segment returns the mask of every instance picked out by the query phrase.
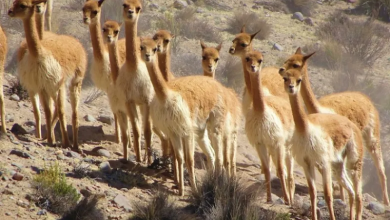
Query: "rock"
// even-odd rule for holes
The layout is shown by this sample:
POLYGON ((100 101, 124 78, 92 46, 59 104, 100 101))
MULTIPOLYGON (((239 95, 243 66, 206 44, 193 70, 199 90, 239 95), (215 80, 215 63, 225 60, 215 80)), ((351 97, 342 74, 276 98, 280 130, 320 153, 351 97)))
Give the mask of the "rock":
POLYGON ((133 210, 128 199, 124 196, 119 194, 114 198, 113 202, 120 208, 123 207, 127 212, 131 212, 133 210))
POLYGON ((72 151, 68 151, 66 154, 67 157, 75 158, 80 159, 82 159, 82 157, 79 153, 72 151))
POLYGON ((254 5, 253 4, 252 9, 256 10, 260 9, 260 6, 256 5, 254 5))
POLYGON ((17 203, 17 205, 21 207, 26 208, 30 205, 29 204, 28 202, 23 202, 22 200, 18 200, 17 203))
POLYGON ((37 215, 46 215, 47 213, 48 212, 44 209, 40 210, 37 212, 37 215))
POLYGON ((322 199, 318 201, 317 206, 319 208, 325 207, 327 205, 325 200, 323 199, 322 199))
POLYGON ((10 154, 10 155, 14 154, 12 155, 16 155, 20 157, 31 159, 33 159, 33 157, 29 154, 25 152, 18 150, 15 149, 11 151, 10 154))
POLYGON ((82 160, 85 162, 90 163, 94 163, 94 159, 89 157, 87 157, 82 160))
POLYGON ((300 20, 298 21, 303 21, 304 19, 304 17, 302 13, 300 12, 295 12, 294 14, 293 12, 292 19, 300 20))
POLYGON ((314 22, 313 22, 312 18, 308 17, 304 19, 305 24, 306 24, 310 26, 314 26, 314 22))
POLYGON ((27 123, 26 121, 24 125, 27 126, 31 126, 29 127, 34 126, 35 128, 36 124, 34 121, 33 121, 27 121, 27 123))
POLYGON ((345 202, 340 199, 334 199, 333 203, 335 206, 346 207, 347 205, 345 202))
POLYGON ((111 171, 111 167, 109 162, 102 162, 99 166, 100 170, 105 173, 110 173, 111 171))
POLYGON ((110 158, 110 156, 111 156, 109 151, 105 149, 99 149, 98 151, 97 149, 97 153, 100 157, 101 156, 105 157, 110 158))
POLYGON ((363 195, 363 201, 368 202, 375 202, 378 200, 370 195, 371 194, 366 193, 364 194, 363 195))
POLYGON ((20 101, 20 97, 16 94, 12 94, 14 95, 11 95, 10 99, 14 101, 20 101))
POLYGON ((14 122, 14 116, 11 114, 6 114, 5 118, 6 122, 14 122))
POLYGON ((105 192, 104 190, 104 194, 108 197, 116 197, 117 195, 115 192, 106 190, 105 192))
POLYGON ((11 216, 11 213, 10 212, 6 212, 5 215, 7 216, 11 216))
POLYGON ((151 3, 150 5, 149 3, 149 8, 153 10, 154 9, 158 9, 159 7, 160 6, 156 3, 151 3))
POLYGON ((103 123, 105 123, 111 125, 114 123, 114 118, 112 116, 108 115, 100 115, 97 120, 103 123))
POLYGON ((368 206, 366 207, 369 211, 370 210, 376 215, 384 214, 386 210, 385 211, 385 206, 379 202, 370 202, 368 206))
POLYGON ((196 12, 199 13, 204 13, 205 11, 205 10, 201 8, 197 8, 196 12))
POLYGON ((15 134, 16 135, 24 135, 29 133, 22 127, 22 126, 17 123, 16 123, 12 126, 11 131, 11 132, 15 134))
POLYGON ((14 162, 12 163, 11 164, 11 165, 17 167, 18 169, 22 169, 24 167, 22 165, 14 162))
POLYGON ((277 43, 274 43, 273 45, 273 49, 280 51, 283 51, 284 49, 282 46, 277 43))
POLYGON ((14 192, 9 189, 4 189, 4 191, 2 193, 6 195, 14 195, 14 192))
POLYGON ((66 160, 67 158, 63 155, 61 154, 56 156, 57 158, 57 160, 66 160))
POLYGON ((85 115, 84 118, 87 122, 95 122, 96 120, 93 116, 88 114, 89 115, 85 115))
POLYGON ((13 179, 19 181, 23 180, 24 176, 24 175, 18 172, 16 172, 12 177, 13 179))
POLYGON ((180 0, 176 0, 173 5, 175 7, 173 8, 179 9, 183 9, 187 7, 188 5, 189 4, 185 1, 180 0))

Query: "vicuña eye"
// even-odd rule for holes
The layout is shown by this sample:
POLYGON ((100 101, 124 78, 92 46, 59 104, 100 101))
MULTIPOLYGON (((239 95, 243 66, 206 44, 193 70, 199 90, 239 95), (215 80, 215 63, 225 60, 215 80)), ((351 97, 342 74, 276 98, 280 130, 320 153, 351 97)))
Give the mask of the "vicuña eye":
POLYGON ((113 32, 115 33, 114 34, 116 35, 120 32, 117 30, 113 32))
POLYGON ((142 52, 144 49, 144 47, 142 46, 140 48, 142 52))
POLYGON ((250 60, 250 58, 248 56, 246 59, 246 62, 249 62, 250 60))
POLYGON ((286 77, 283 78, 284 82, 287 82, 288 80, 288 78, 284 78, 286 77))
POLYGON ((218 62, 219 60, 219 58, 217 58, 216 57, 215 62, 218 62))
POLYGON ((171 41, 167 39, 163 41, 165 42, 163 43, 169 43, 171 41))
POLYGON ((298 79, 297 82, 297 84, 300 84, 302 80, 300 79, 298 79))
POLYGON ((301 65, 295 64, 293 64, 293 68, 299 68, 300 66, 301 65))
POLYGON ((261 65, 262 61, 261 59, 257 61, 259 62, 257 63, 260 63, 261 65))
POLYGON ((243 44, 245 43, 241 44, 242 47, 247 47, 247 44, 243 44))
POLYGON ((97 9, 96 11, 95 9, 92 13, 95 15, 99 14, 98 13, 97 9))
POLYGON ((206 60, 206 57, 204 56, 202 56, 202 60, 206 60))

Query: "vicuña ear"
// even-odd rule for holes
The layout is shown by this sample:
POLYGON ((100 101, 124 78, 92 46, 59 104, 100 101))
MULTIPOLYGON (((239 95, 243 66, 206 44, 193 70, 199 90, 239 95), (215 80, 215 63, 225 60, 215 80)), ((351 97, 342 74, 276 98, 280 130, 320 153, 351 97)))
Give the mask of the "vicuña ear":
POLYGON ((242 33, 246 33, 246 27, 245 23, 242 27, 240 32, 242 33))
POLYGON ((202 40, 201 42, 200 40, 200 44, 203 51, 206 47, 207 47, 202 40))
POLYGON ((122 26, 123 22, 119 22, 118 24, 120 29, 122 26))
POLYGON ((296 54, 302 54, 301 48, 299 47, 298 47, 295 53, 296 54))
POLYGON ((99 0, 98 3, 99 7, 101 7, 101 6, 105 0, 99 0))
POLYGON ((313 53, 306 55, 303 57, 303 63, 306 63, 307 60, 317 52, 313 52, 313 53))
POLYGON ((222 42, 214 49, 218 49, 216 50, 220 51, 222 47, 222 42))
POLYGON ((260 30, 251 35, 251 42, 254 38, 254 37, 262 30, 260 30))
POLYGON ((41 3, 45 3, 46 5, 47 1, 48 0, 34 0, 32 1, 33 5, 36 5, 41 3))

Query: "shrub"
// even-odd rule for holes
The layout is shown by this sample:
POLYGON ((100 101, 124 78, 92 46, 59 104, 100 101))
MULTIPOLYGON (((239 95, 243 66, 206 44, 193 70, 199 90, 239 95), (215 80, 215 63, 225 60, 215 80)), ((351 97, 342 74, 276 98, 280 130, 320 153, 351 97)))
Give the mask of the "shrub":
MULTIPOLYGON (((203 73, 201 62, 201 54, 197 55, 192 53, 183 52, 179 51, 181 52, 173 53, 172 56, 172 60, 174 60, 171 65, 172 71, 175 75, 176 76, 198 75, 199 75, 203 73)), ((199 45, 199 49, 200 51, 200 47, 199 45)))
POLYGON ((387 49, 385 45, 387 45, 389 41, 389 36, 388 31, 370 21, 364 22, 349 19, 347 16, 339 12, 338 12, 330 16, 330 19, 325 23, 320 26, 317 32, 318 37, 323 40, 332 41, 338 44, 348 56, 355 57, 365 65, 372 66, 376 60, 383 56, 387 49))
POLYGON ((99 89, 94 87, 94 89, 93 87, 86 98, 85 97, 84 103, 86 104, 90 104, 94 101, 101 97, 105 94, 102 90, 99 89))
POLYGON ((6 92, 10 94, 15 94, 19 96, 20 100, 27 100, 29 96, 27 91, 21 84, 18 78, 13 76, 6 76, 6 78, 9 84, 9 90, 6 92))
POLYGON ((233 177, 229 177, 223 172, 219 174, 211 172, 208 172, 203 179, 202 183, 198 187, 198 191, 192 191, 189 198, 190 206, 197 215, 201 218, 217 220, 227 220, 231 219, 242 220, 274 219, 276 217, 271 213, 263 213, 255 204, 260 191, 254 191, 244 186, 242 182, 233 177))
POLYGON ((129 220, 167 220, 182 219, 179 216, 180 211, 175 207, 173 199, 165 192, 158 190, 151 199, 148 203, 135 203, 134 214, 129 220))
POLYGON ((368 15, 375 19, 380 19, 384 21, 389 22, 390 20, 390 1, 388 0, 360 0, 359 5, 356 10, 363 13, 368 15))
POLYGON ((70 184, 68 184, 65 176, 62 172, 57 162, 56 164, 46 169, 42 172, 34 177, 32 183, 35 190, 35 195, 37 199, 39 207, 44 208, 52 212, 57 214, 61 214, 65 213, 75 206, 80 197, 76 189, 70 184))
POLYGON ((223 62, 218 66, 216 74, 217 79, 222 82, 225 86, 232 88, 237 92, 240 93, 242 90, 244 86, 244 81, 243 70, 241 62, 241 60, 236 58, 229 54, 225 62, 223 62))
POLYGON ((97 207, 99 200, 101 196, 96 195, 92 195, 88 197, 85 197, 73 208, 62 217, 61 220, 92 220, 96 219, 97 220, 102 219, 106 219, 106 218, 103 212, 97 207))
POLYGON ((260 31, 256 36, 255 38, 258 39, 263 40, 268 38, 272 30, 271 25, 269 24, 255 12, 249 12, 241 10, 242 11, 235 11, 233 15, 227 22, 228 28, 225 30, 232 34, 237 34, 239 30, 241 30, 242 26, 245 25, 246 27, 246 31, 249 33, 254 33, 260 30, 260 31))
POLYGON ((291 12, 300 12, 305 15, 310 17, 313 11, 316 7, 317 5, 316 1, 310 0, 283 0, 291 12))
POLYGON ((290 12, 286 4, 279 0, 275 1, 276 0, 267 0, 265 1, 259 1, 253 2, 257 5, 261 6, 265 9, 274 12, 279 12, 284 13, 286 14, 290 12))

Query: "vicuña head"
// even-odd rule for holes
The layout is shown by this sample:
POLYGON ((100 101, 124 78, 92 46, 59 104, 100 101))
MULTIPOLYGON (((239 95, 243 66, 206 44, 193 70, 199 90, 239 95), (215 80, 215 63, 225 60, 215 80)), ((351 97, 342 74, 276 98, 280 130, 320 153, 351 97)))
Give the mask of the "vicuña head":
POLYGON ((103 33, 103 38, 106 43, 113 43, 117 41, 118 41, 119 34, 121 26, 121 24, 115 21, 109 20, 105 22, 102 29, 103 33))
POLYGON ((258 74, 261 72, 263 61, 263 56, 261 52, 256 51, 252 51, 252 52, 247 53, 245 57, 245 62, 246 60, 245 66, 246 70, 251 74, 258 74))
POLYGON ((19 18, 24 19, 32 16, 35 12, 36 11, 35 6, 42 3, 46 3, 47 0, 15 0, 12 7, 9 9, 8 14, 11 17, 15 18, 19 18))
POLYGON ((171 41, 175 36, 168 31, 166 30, 158 30, 153 37, 153 40, 155 40, 157 44, 159 54, 160 53, 167 53, 170 47, 170 43, 171 41))
POLYGON ((96 0, 87 0, 82 9, 83 13, 83 22, 88 25, 92 23, 95 24, 93 23, 99 22, 99 19, 101 11, 101 7, 104 1, 105 0, 94 1, 96 0))
POLYGON ((36 13, 41 15, 45 13, 47 8, 47 6, 46 1, 44 2, 42 2, 38 4, 37 3, 35 7, 36 9, 36 13))
POLYGON ((305 64, 306 64, 308 59, 313 55, 316 53, 314 52, 307 55, 303 55, 303 54, 300 47, 298 47, 295 53, 289 59, 284 62, 283 66, 279 69, 279 73, 281 74, 285 71, 290 69, 294 69, 301 70, 305 64))
POLYGON ((134 23, 138 20, 142 7, 141 1, 139 0, 124 0, 123 7, 123 17, 125 22, 129 22, 134 23))
POLYGON ((302 80, 302 74, 300 70, 294 69, 290 69, 286 71, 280 75, 283 77, 284 83, 284 87, 286 92, 290 95, 297 95, 297 94, 300 90, 300 88, 302 80))
POLYGON ((147 65, 153 62, 154 62, 155 57, 157 50, 157 43, 151 38, 141 38, 141 42, 140 46, 141 52, 141 58, 145 61, 147 65))
POLYGON ((207 75, 214 76, 218 63, 219 59, 219 51, 221 50, 222 44, 221 42, 217 47, 208 47, 207 44, 206 46, 202 40, 200 43, 202 50, 202 66, 205 73, 207 73, 207 75))
POLYGON ((252 50, 252 46, 251 45, 252 41, 257 34, 258 32, 259 34, 260 30, 255 33, 251 34, 245 32, 245 26, 243 26, 240 33, 236 35, 232 45, 229 50, 229 53, 236 56, 242 56, 246 53, 252 50))

